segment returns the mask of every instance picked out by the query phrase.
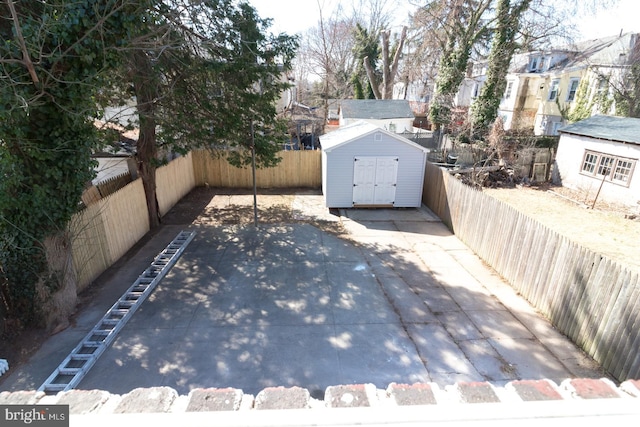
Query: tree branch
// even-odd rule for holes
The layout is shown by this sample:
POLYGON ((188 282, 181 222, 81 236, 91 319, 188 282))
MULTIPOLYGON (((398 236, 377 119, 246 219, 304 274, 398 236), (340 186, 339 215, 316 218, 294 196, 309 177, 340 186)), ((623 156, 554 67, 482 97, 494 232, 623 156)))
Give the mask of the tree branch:
POLYGON ((18 19, 17 13, 14 4, 12 0, 7 0, 7 4, 10 10, 14 24, 16 32, 16 36, 22 52, 23 56, 23 60, 22 62, 28 70, 32 80, 35 85, 39 85, 39 80, 34 67, 33 63, 30 58, 18 19))

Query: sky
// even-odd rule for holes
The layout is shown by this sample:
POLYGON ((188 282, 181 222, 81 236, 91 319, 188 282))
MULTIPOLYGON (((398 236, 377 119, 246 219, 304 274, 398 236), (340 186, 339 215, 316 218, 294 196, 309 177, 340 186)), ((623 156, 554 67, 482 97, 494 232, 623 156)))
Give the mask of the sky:
MULTIPOLYGON (((274 19, 272 28, 275 33, 284 32, 291 34, 303 32, 308 28, 316 26, 319 18, 318 7, 318 0, 248 0, 256 9, 261 17, 274 19)), ((640 32, 640 0, 619 0, 617 7, 599 12, 597 16, 588 16, 577 18, 583 40, 618 34, 621 30, 625 32, 630 31, 640 32)), ((339 0, 319 0, 321 4, 325 4, 326 10, 325 15, 329 15, 329 12, 339 0)), ((406 16, 411 9, 407 6, 398 8, 397 16, 400 22, 406 16)), ((408 5, 406 1, 399 2, 408 5)))

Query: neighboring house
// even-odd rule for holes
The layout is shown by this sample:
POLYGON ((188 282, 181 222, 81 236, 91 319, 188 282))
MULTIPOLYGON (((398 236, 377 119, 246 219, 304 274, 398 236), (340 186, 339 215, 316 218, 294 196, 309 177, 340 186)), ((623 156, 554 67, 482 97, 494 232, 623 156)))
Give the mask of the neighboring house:
MULTIPOLYGON (((582 42, 568 48, 529 52, 515 55, 510 66, 505 89, 498 113, 505 123, 505 129, 532 129, 536 135, 557 135, 558 129, 566 123, 565 117, 578 108, 587 109, 586 115, 601 114, 612 114, 615 110, 615 103, 611 101, 610 85, 619 82, 628 66, 631 52, 638 47, 638 34, 628 33, 620 35, 582 42)), ((473 65, 473 71, 462 84, 456 100, 459 106, 471 105, 480 92, 486 73, 486 65, 483 61, 473 65)))
POLYGON ((556 157, 556 165, 553 178, 555 183, 576 190, 587 193, 591 198, 636 208, 640 202, 640 172, 637 168, 640 157, 640 119, 597 115, 559 129, 560 139, 556 157))
POLYGON ((94 154, 92 158, 98 162, 98 166, 95 169, 96 173, 96 177, 92 180, 92 184, 95 185, 124 174, 129 174, 133 177, 137 176, 136 162, 133 154, 122 151, 117 153, 109 153, 103 152, 94 154))
POLYGON ((393 133, 413 132, 414 114, 410 106, 409 101, 403 100, 341 100, 338 111, 339 123, 341 127, 363 120, 377 126, 385 129, 393 133))
POLYGON ((320 137, 322 149, 322 187, 326 206, 330 208, 346 208, 362 206, 387 207, 420 207, 421 203, 427 153, 427 149, 399 135, 364 121, 359 121, 320 137))
POLYGON ((585 115, 604 114, 615 114, 616 108, 611 91, 612 86, 618 86, 629 65, 629 59, 638 42, 638 34, 626 33, 620 35, 582 42, 576 45, 575 50, 566 60, 549 69, 540 85, 540 98, 534 124, 534 132, 539 135, 557 135, 560 127, 566 123, 565 116, 578 108, 586 109, 585 115))
POLYGON ((101 151, 93 153, 92 157, 98 164, 95 169, 96 177, 92 180, 92 184, 96 185, 118 176, 129 173, 133 179, 137 179, 137 165, 135 157, 136 149, 136 142, 138 138, 138 129, 127 130, 123 127, 114 123, 106 123, 102 121, 96 121, 95 126, 101 129, 112 129, 118 133, 118 141, 108 145, 101 151))

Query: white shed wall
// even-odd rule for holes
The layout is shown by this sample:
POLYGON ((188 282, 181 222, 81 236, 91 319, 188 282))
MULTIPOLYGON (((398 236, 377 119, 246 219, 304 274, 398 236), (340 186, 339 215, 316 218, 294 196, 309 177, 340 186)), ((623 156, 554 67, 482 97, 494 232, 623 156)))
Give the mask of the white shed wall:
MULTIPOLYGON (((562 134, 560 140, 556 157, 556 174, 563 186, 577 190, 589 192, 594 197, 602 182, 601 178, 580 174, 585 150, 589 150, 634 159, 640 159, 640 146, 633 144, 615 142, 568 134, 562 134)), ((613 203, 617 203, 635 207, 640 200, 640 161, 634 170, 629 187, 628 187, 605 180, 598 198, 613 203)))
POLYGON ((391 131, 389 125, 391 124, 395 125, 395 133, 410 132, 414 132, 413 124, 414 120, 413 118, 406 118, 384 119, 379 120, 377 119, 347 119, 340 117, 340 126, 347 126, 361 121, 365 121, 372 124, 389 131, 391 131))
POLYGON ((348 142, 329 151, 323 151, 322 157, 323 163, 323 191, 327 207, 335 208, 352 207, 353 203, 353 186, 354 160, 355 156, 369 156, 374 157, 395 156, 399 158, 398 164, 397 183, 394 207, 421 207, 422 192, 426 159, 426 153, 419 148, 398 140, 382 132, 382 137, 380 141, 373 140, 375 133, 355 138, 348 142))

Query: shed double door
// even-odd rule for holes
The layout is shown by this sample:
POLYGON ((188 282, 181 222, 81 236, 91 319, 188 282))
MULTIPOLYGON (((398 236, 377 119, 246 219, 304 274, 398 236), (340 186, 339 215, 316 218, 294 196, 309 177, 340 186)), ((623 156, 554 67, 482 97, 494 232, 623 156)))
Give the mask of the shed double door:
POLYGON ((398 157, 383 157, 357 156, 354 158, 353 205, 393 205, 395 199, 397 175, 398 163, 398 157))

